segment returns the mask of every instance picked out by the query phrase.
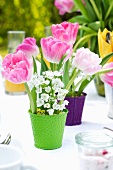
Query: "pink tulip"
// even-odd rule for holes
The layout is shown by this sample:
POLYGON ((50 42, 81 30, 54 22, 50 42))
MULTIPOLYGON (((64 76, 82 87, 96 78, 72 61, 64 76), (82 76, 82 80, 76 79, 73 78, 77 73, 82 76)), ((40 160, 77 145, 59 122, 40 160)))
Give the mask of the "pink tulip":
POLYGON ((67 11, 69 14, 74 6, 74 0, 55 0, 54 3, 54 4, 59 11, 60 16, 61 15, 64 15, 67 11))
MULTIPOLYGON (((113 70, 112 71, 102 74, 100 74, 100 77, 103 82, 108 84, 113 87, 113 70)), ((103 67, 103 69, 113 69, 113 63, 113 62, 112 62, 105 64, 103 67)))
POLYGON ((2 74, 4 77, 6 79, 13 83, 17 84, 28 81, 29 79, 30 81, 31 75, 32 67, 30 63, 25 55, 22 51, 18 51, 18 52, 14 54, 10 54, 6 55, 7 56, 3 59, 2 63, 3 69, 2 74))
POLYGON ((71 56, 72 52, 72 48, 65 42, 63 42, 57 39, 50 36, 51 37, 43 38, 41 40, 41 46, 43 54, 46 60, 50 61, 49 62, 58 64, 64 55, 67 54, 67 56, 64 61, 67 61, 70 56, 71 56))
POLYGON ((75 66, 76 67, 84 73, 88 75, 92 75, 99 71, 100 70, 102 66, 101 67, 100 63, 102 59, 101 58, 100 59, 98 55, 93 52, 91 52, 87 47, 86 50, 83 46, 82 48, 78 49, 76 52, 75 56, 73 60, 73 66, 75 66))
POLYGON ((27 59, 31 59, 33 57, 37 57, 37 56, 39 53, 39 49, 37 45, 36 44, 36 39, 34 38, 29 37, 25 39, 24 39, 22 43, 23 44, 21 44, 17 47, 16 52, 20 50, 24 52, 26 56, 27 57, 29 58, 27 59))
POLYGON ((54 37, 61 40, 61 41, 65 41, 69 44, 73 45, 75 43, 79 27, 79 24, 77 23, 72 23, 64 21, 65 22, 63 22, 60 24, 56 24, 56 25, 54 24, 52 25, 51 30, 54 37))

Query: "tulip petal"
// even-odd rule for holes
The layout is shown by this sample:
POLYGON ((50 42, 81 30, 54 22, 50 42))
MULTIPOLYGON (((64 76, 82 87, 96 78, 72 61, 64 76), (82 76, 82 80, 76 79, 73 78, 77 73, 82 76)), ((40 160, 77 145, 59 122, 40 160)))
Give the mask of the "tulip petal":
POLYGON ((41 45, 43 54, 46 60, 50 61, 49 62, 58 64, 64 55, 67 53, 68 59, 71 55, 71 52, 70 54, 71 49, 70 45, 69 45, 65 42, 63 42, 55 38, 51 37, 46 37, 48 38, 42 38, 41 41, 41 45))
POLYGON ((29 37, 25 39, 24 39, 23 43, 18 46, 16 50, 17 53, 19 50, 23 51, 28 58, 28 59, 32 59, 32 57, 37 57, 37 56, 39 53, 39 49, 37 45, 36 44, 36 39, 29 37))
POLYGON ((18 51, 18 52, 14 54, 10 54, 6 55, 6 56, 3 61, 2 63, 3 71, 2 69, 2 74, 4 77, 6 79, 13 83, 17 84, 21 83, 26 82, 29 80, 30 80, 32 71, 32 66, 30 62, 28 60, 25 55, 22 51, 18 51))

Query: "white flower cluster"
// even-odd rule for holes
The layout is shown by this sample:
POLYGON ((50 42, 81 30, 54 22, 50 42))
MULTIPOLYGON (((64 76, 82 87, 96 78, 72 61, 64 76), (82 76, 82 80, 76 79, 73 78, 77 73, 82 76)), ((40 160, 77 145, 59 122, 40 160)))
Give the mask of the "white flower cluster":
POLYGON ((42 73, 42 75, 34 74, 30 82, 28 84, 31 91, 34 86, 36 88, 37 96, 37 108, 40 108, 42 110, 46 110, 46 113, 50 115, 53 115, 54 113, 58 113, 62 111, 67 108, 64 106, 68 105, 68 101, 63 99, 65 98, 65 97, 68 92, 68 90, 64 89, 64 85, 60 78, 61 78, 61 73, 57 71, 52 72, 52 71, 49 70, 42 73))

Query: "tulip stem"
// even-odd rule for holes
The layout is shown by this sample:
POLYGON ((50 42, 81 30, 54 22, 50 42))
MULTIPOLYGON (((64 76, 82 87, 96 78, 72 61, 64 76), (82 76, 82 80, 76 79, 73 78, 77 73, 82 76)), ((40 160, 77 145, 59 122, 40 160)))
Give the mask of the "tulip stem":
POLYGON ((76 73, 76 69, 74 69, 72 77, 66 87, 67 90, 69 90, 69 89, 73 83, 75 79, 79 74, 81 71, 79 69, 76 73))

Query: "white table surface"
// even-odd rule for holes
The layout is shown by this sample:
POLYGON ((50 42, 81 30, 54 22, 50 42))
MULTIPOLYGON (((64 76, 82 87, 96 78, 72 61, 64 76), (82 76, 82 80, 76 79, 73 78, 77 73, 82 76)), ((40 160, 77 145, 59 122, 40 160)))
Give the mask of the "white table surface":
POLYGON ((87 130, 102 129, 104 125, 105 126, 112 128, 113 128, 113 120, 107 117, 107 103, 105 98, 103 97, 98 96, 93 81, 91 83, 86 89, 87 95, 85 103, 83 112, 82 123, 81 125, 73 126, 65 126, 65 128, 62 146, 61 148, 53 150, 44 150, 35 148, 33 140, 32 129, 31 130, 30 118, 28 112, 27 112, 29 108, 29 102, 27 94, 25 95, 20 95, 14 96, 6 94, 4 89, 3 82, 4 81, 0 81, 1 86, 0 91, 0 105, 1 125, 1 129, 0 129, 3 133, 6 132, 10 132, 12 136, 12 140, 11 144, 17 146, 15 147, 20 147, 24 153, 25 157, 23 161, 24 161, 25 164, 30 164, 35 166, 37 170, 79 170, 79 166, 77 152, 77 146, 75 143, 75 135, 80 132, 83 131, 87 130))

